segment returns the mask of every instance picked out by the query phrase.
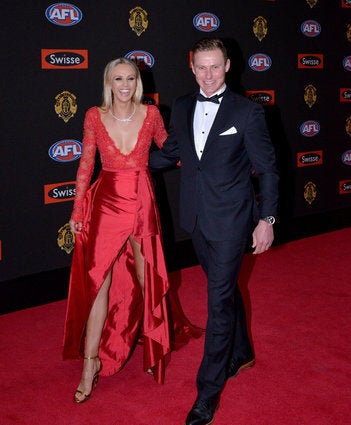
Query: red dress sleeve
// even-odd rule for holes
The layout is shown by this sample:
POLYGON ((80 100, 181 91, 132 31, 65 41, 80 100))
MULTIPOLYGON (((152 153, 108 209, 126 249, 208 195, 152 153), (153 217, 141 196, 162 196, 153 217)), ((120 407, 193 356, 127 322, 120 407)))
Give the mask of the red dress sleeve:
POLYGON ((96 138, 94 114, 93 113, 93 108, 90 108, 86 113, 84 122, 82 156, 81 156, 76 179, 76 191, 73 210, 71 217, 71 219, 77 222, 81 222, 83 219, 83 202, 87 191, 89 187, 92 175, 94 169, 96 149, 97 149, 96 138))
POLYGON ((156 144, 159 148, 161 148, 168 135, 167 131, 165 129, 163 119, 157 107, 154 108, 155 111, 154 116, 154 130, 153 139, 156 144))

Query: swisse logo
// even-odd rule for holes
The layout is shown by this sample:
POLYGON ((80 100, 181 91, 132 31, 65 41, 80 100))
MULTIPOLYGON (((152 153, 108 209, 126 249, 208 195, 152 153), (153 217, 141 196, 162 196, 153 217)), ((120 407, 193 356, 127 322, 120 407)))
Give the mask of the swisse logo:
POLYGON ((324 64, 324 58, 323 54, 298 54, 298 68, 315 68, 319 69, 323 68, 324 64))
POLYGON ((351 88, 340 88, 340 102, 351 102, 351 88))
POLYGON ((297 166, 300 167, 310 166, 321 165, 323 162, 323 151, 319 150, 318 151, 306 152, 302 152, 297 154, 297 166))
POLYGON ((339 181, 339 194, 350 194, 351 192, 351 180, 343 180, 339 181))
POLYGON ((41 63, 42 69, 88 69, 88 50, 75 50, 53 49, 41 49, 41 63))
POLYGON ((82 19, 83 15, 80 9, 74 5, 67 3, 57 3, 50 6, 46 9, 45 15, 48 20, 52 23, 56 25, 63 26, 70 26, 78 24, 82 19))
POLYGON ((220 25, 220 22, 218 17, 212 13, 206 12, 201 12, 196 15, 193 19, 193 24, 196 29, 203 32, 210 32, 214 31, 218 29, 220 25))
POLYGON ((142 69, 146 66, 150 67, 150 68, 154 66, 155 61, 153 56, 148 52, 140 50, 136 50, 128 53, 124 56, 127 58, 134 61, 138 66, 138 67, 142 69))
POLYGON ((321 26, 317 21, 313 20, 307 20, 302 23, 300 27, 301 31, 305 36, 310 37, 314 37, 318 36, 321 32, 321 26))
POLYGON ((342 162, 346 165, 351 166, 351 150, 347 150, 349 151, 345 151, 342 155, 342 162))
POLYGON ((341 0, 342 6, 342 8, 351 8, 351 0, 341 0))
POLYGON ((303 136, 307 137, 311 137, 315 136, 319 133, 320 129, 320 126, 318 122, 316 121, 311 120, 303 122, 300 127, 300 132, 303 136))
POLYGON ((260 72, 266 71, 271 67, 272 63, 271 58, 267 55, 263 53, 258 53, 253 55, 249 58, 249 59, 248 63, 251 69, 255 71, 260 72))
POLYGON ((82 146, 81 142, 74 140, 60 140, 51 146, 48 151, 50 158, 58 162, 71 162, 81 158, 82 146))
POLYGON ((274 105, 275 103, 275 94, 274 90, 257 91, 249 90, 247 91, 246 92, 246 97, 251 100, 264 106, 270 105, 274 105))
POLYGON ((348 56, 343 59, 343 66, 346 71, 351 71, 351 56, 348 56))
POLYGON ((51 184, 44 185, 44 203, 47 204, 62 202, 69 201, 74 199, 76 191, 76 181, 69 181, 71 182, 66 182, 51 184))

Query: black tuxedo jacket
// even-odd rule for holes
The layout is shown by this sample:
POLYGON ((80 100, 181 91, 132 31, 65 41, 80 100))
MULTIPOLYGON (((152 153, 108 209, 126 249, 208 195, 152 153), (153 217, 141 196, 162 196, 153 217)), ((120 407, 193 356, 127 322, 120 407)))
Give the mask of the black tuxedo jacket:
POLYGON ((227 89, 220 104, 215 120, 209 134, 201 159, 199 160, 195 150, 193 130, 193 119, 196 102, 196 93, 178 98, 174 103, 172 110, 168 137, 160 151, 151 152, 149 165, 151 169, 163 169, 181 161, 180 208, 180 225, 191 234, 197 222, 206 237, 210 240, 228 240, 246 237, 252 226, 253 221, 271 215, 275 216, 278 202, 278 176, 276 168, 274 151, 266 125, 263 107, 227 89), (259 201, 257 202, 252 183, 253 170, 259 179, 259 201))

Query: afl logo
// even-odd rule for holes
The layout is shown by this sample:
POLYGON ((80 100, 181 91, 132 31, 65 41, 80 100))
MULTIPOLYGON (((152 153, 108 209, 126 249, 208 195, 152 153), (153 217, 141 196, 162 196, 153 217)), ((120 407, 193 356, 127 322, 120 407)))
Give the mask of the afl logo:
POLYGON ((347 150, 349 151, 345 151, 342 155, 342 162, 346 165, 351 166, 351 150, 347 150))
POLYGON ((193 19, 193 24, 196 29, 203 32, 211 32, 216 30, 219 28, 220 24, 219 18, 215 15, 211 13, 207 12, 201 12, 196 15, 193 19))
POLYGON ((351 71, 351 56, 348 56, 343 59, 343 66, 346 71, 351 71))
POLYGON ((52 23, 56 25, 63 26, 72 26, 78 24, 82 19, 83 15, 80 9, 72 4, 66 3, 57 3, 50 6, 46 9, 45 15, 48 20, 52 23))
POLYGON ((151 68, 154 65, 155 61, 153 56, 148 52, 140 50, 136 50, 130 52, 125 55, 125 57, 136 62, 136 63, 140 69, 145 69, 145 65, 151 68))
POLYGON ((82 146, 81 142, 74 140, 61 140, 52 145, 49 149, 48 153, 50 158, 58 162, 71 162, 76 160, 80 158, 82 150, 82 146))
POLYGON ((303 136, 307 137, 311 137, 315 136, 319 133, 320 129, 320 126, 318 122, 316 121, 311 120, 303 122, 300 127, 300 132, 303 136))
POLYGON ((314 37, 318 36, 321 32, 321 26, 317 21, 311 20, 307 20, 302 23, 300 28, 302 33, 306 36, 309 37, 314 37))
POLYGON ((250 57, 248 62, 251 69, 258 72, 262 72, 268 70, 271 66, 272 62, 270 57, 267 55, 262 53, 258 53, 256 54, 255 54, 250 57))

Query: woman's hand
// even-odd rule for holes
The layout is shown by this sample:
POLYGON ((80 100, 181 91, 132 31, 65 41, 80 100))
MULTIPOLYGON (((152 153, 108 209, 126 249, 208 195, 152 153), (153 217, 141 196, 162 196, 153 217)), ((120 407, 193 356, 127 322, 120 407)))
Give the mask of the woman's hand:
POLYGON ((69 223, 71 230, 74 234, 80 234, 82 230, 82 222, 75 222, 74 220, 70 220, 69 223))

